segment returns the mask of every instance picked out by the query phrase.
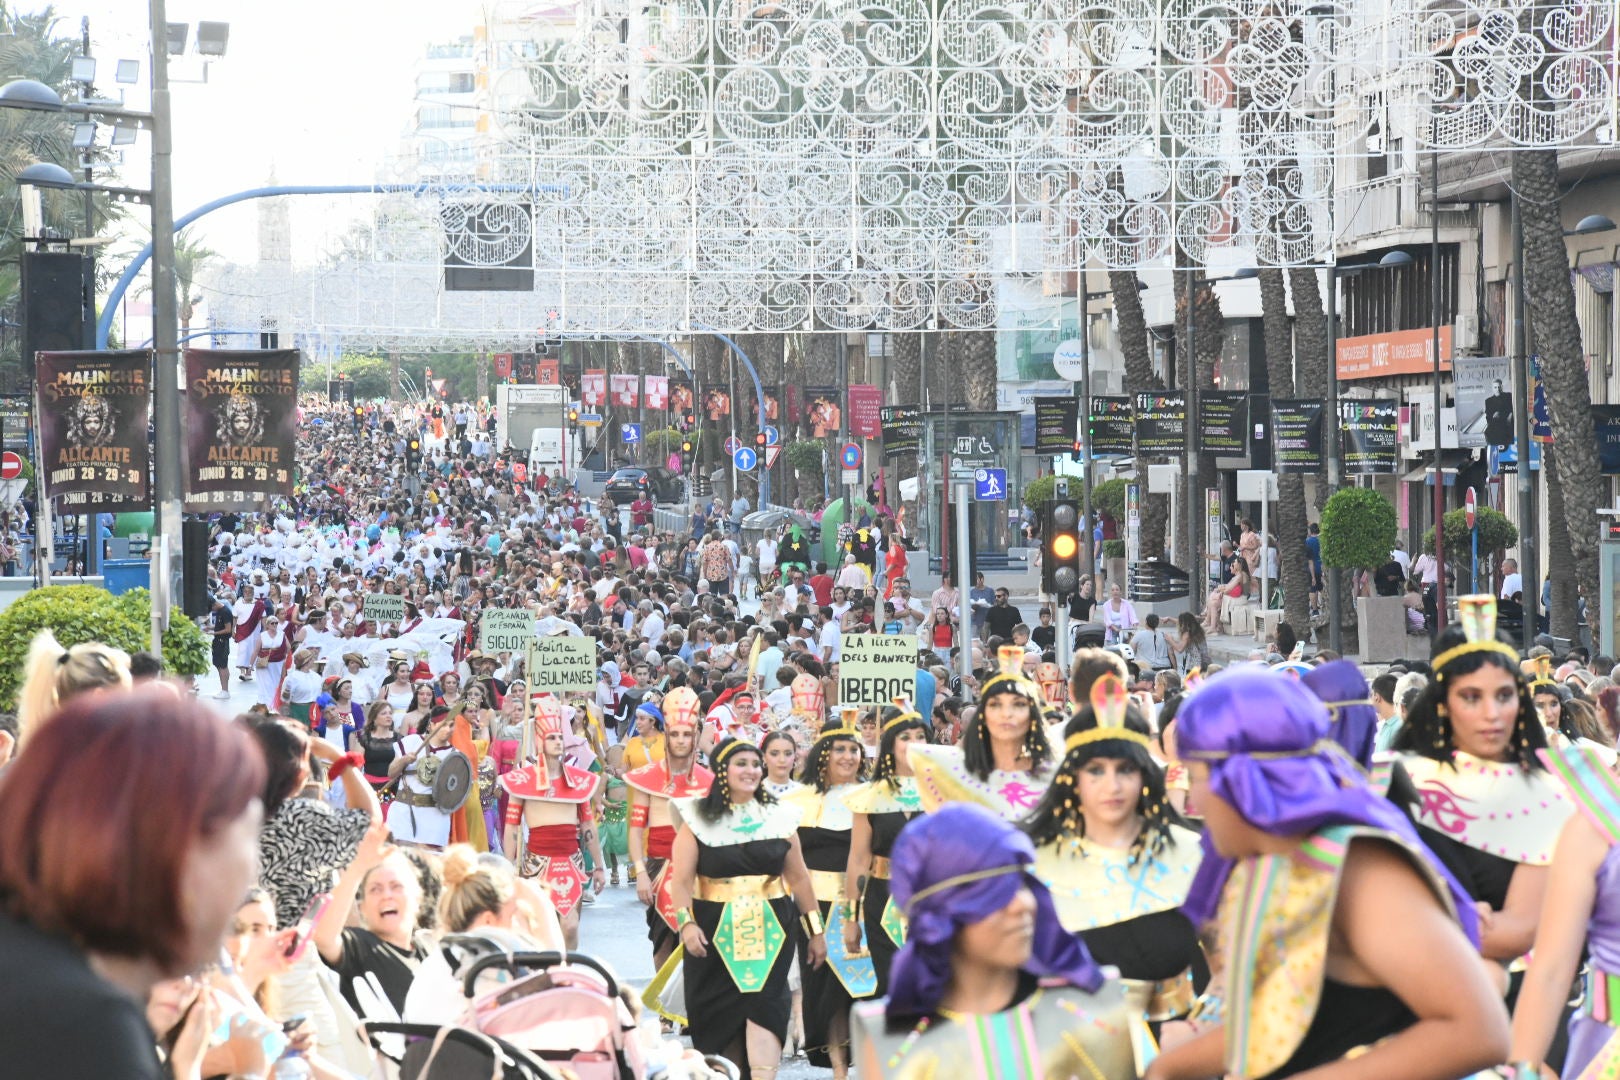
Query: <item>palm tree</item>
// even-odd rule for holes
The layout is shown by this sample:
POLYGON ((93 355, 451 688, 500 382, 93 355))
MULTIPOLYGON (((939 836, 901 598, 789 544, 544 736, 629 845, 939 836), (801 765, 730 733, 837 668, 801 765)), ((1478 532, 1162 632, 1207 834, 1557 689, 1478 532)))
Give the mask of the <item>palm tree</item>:
POLYGON ((178 311, 181 339, 185 337, 189 330, 197 302, 202 298, 196 288, 197 278, 205 265, 219 256, 216 252, 194 239, 190 229, 183 229, 176 234, 174 242, 174 261, 176 282, 178 294, 178 311))
MULTIPOLYGON (((1125 364, 1125 383, 1131 391, 1161 389, 1164 383, 1155 370, 1136 273, 1131 269, 1111 270, 1108 276, 1125 364)), ((1147 494, 1142 505, 1141 532, 1141 551, 1149 553, 1158 553, 1167 550, 1166 537, 1169 514, 1169 495, 1147 494)), ((1083 300, 1081 334, 1090 333, 1083 300)))
MULTIPOLYGON (((1596 519, 1598 491, 1603 487, 1596 443, 1590 436, 1590 392, 1561 218, 1557 154, 1556 150, 1520 150, 1511 155, 1513 188, 1518 195, 1523 236, 1526 307, 1535 352, 1539 354, 1548 407, 1554 430, 1570 436, 1559 439, 1550 474, 1549 492, 1556 490, 1563 504, 1562 518, 1567 534, 1568 548, 1549 546, 1549 552, 1568 551, 1572 557, 1575 581, 1594 610, 1601 594, 1596 530, 1590 524, 1596 519)), ((1576 604, 1553 604, 1551 618, 1562 621, 1563 636, 1574 636, 1576 604)))
MULTIPOLYGON (((1278 503, 1275 529, 1278 537, 1279 569, 1284 596, 1284 617, 1291 625, 1302 628, 1309 626, 1308 587, 1308 570, 1303 557, 1306 521, 1303 475, 1296 473, 1281 473, 1278 478, 1278 503)), ((1276 267, 1264 267, 1259 270, 1265 352, 1269 386, 1274 400, 1294 397, 1295 392, 1292 331, 1287 314, 1287 285, 1284 271, 1276 267)))

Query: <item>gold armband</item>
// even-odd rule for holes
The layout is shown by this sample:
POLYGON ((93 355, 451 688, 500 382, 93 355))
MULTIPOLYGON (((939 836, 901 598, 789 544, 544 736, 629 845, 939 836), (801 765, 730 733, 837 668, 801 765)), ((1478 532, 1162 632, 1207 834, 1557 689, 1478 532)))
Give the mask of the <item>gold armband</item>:
POLYGON ((814 937, 823 934, 825 930, 825 924, 819 909, 814 909, 800 915, 800 924, 807 937, 814 937))
POLYGON ((676 909, 675 914, 678 931, 689 923, 695 922, 695 914, 690 907, 676 909))

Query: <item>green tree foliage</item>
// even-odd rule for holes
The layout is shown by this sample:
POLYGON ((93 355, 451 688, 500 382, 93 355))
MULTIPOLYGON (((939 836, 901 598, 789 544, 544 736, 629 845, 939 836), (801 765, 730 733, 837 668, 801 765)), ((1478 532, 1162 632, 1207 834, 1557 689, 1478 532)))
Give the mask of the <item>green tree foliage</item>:
POLYGON ((1116 478, 1096 485, 1092 488, 1092 503, 1094 511, 1105 514, 1122 525, 1125 519, 1126 481, 1122 478, 1116 478))
POLYGON ((1388 562, 1397 536, 1397 516, 1394 506, 1387 497, 1371 488, 1341 488, 1328 499, 1321 514, 1321 552, 1324 565, 1344 569, 1375 569, 1388 562))
MULTIPOLYGON (((1516 528, 1502 513, 1481 505, 1477 510, 1477 522, 1479 530, 1479 550, 1482 554, 1496 552, 1516 545, 1519 537, 1516 528)), ((1466 523, 1466 511, 1459 508, 1448 512, 1443 516, 1447 559, 1469 558, 1472 548, 1472 537, 1466 523)), ((1431 527, 1425 530, 1422 543, 1423 550, 1434 553, 1434 531, 1431 527)))
MULTIPOLYGON (((69 646, 95 640, 133 653, 150 645, 150 594, 141 588, 118 596, 91 585, 48 586, 27 592, 0 614, 0 709, 13 710, 24 674, 23 667, 31 641, 42 629, 50 628, 62 645, 69 646)), ((196 623, 176 611, 164 636, 164 660, 170 672, 177 675, 201 675, 210 669, 208 640, 196 623)))
MULTIPOLYGON (((43 112, 0 109, 0 315, 14 324, 19 321, 21 304, 20 259, 22 248, 21 194, 15 175, 36 162, 56 163, 82 177, 78 164, 79 152, 71 148, 72 118, 43 112)), ((0 37, 0 81, 26 78, 45 83, 71 102, 78 94, 70 78, 72 58, 80 52, 79 38, 62 34, 75 27, 50 6, 27 14, 0 0, 0 19, 13 33, 0 37)), ((45 227, 64 238, 87 236, 83 194, 66 190, 42 192, 45 227)), ((0 334, 0 389, 15 390, 25 385, 18 334, 0 334)), ((122 209, 100 194, 92 200, 95 232, 106 235, 108 221, 125 216, 122 209)), ((98 278, 104 278, 113 271, 111 265, 99 267, 98 278)), ((90 151, 99 159, 109 152, 103 148, 90 151)))
POLYGON ((1052 473, 1037 478, 1025 485, 1021 498, 1024 505, 1032 510, 1038 511, 1046 501, 1052 498, 1055 487, 1056 478, 1052 473))

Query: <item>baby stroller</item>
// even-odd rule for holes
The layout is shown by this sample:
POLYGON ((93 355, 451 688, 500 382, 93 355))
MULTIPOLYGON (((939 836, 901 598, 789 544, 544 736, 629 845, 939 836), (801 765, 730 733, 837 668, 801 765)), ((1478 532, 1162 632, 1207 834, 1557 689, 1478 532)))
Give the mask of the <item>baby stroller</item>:
POLYGON ((642 1080, 647 1070, 634 1035, 636 1024, 609 968, 587 955, 546 952, 490 953, 472 962, 461 977, 470 1003, 469 1027, 520 1047, 543 1061, 561 1066, 580 1080, 642 1080), (489 989, 479 988, 479 977, 492 971, 510 976, 510 980, 489 989))
POLYGON ((377 1053, 378 1075, 399 1080, 462 1080, 466 1078, 501 1080, 564 1080, 560 1075, 531 1054, 499 1039, 466 1028, 425 1024, 369 1022, 365 1028, 377 1053))

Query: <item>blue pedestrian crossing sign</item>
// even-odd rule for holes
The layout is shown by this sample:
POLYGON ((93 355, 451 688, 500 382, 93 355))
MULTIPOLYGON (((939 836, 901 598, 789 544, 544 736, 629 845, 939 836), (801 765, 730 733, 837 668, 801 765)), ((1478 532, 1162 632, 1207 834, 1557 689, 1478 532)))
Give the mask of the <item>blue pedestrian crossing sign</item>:
POLYGON ((978 468, 974 474, 974 501, 1005 501, 1007 497, 1007 470, 1003 468, 978 468))
POLYGON ((621 426, 621 431, 622 441, 626 444, 636 444, 641 442, 641 425, 638 423, 626 423, 621 426))
POLYGON ((756 466, 758 459, 757 452, 752 448, 744 446, 737 449, 733 455, 734 466, 741 471, 752 471, 756 466))

